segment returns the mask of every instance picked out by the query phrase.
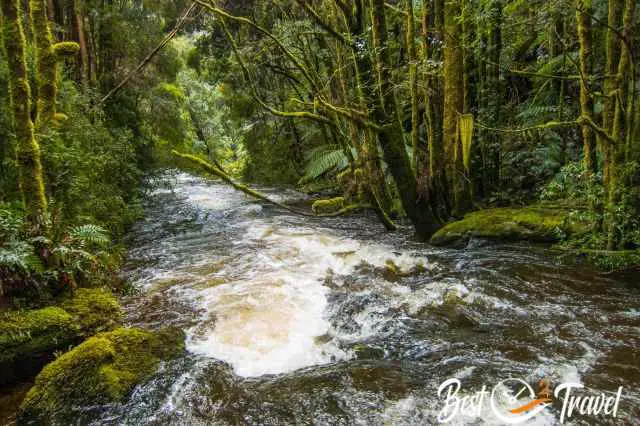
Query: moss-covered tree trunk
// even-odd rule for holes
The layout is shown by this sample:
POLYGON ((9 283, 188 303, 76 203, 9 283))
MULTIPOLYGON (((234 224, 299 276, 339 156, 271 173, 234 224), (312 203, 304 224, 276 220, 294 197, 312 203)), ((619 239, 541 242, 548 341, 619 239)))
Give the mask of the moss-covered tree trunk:
POLYGON ((443 135, 447 180, 450 190, 451 202, 453 209, 452 214, 459 217, 471 209, 471 197, 469 180, 464 167, 462 144, 459 135, 459 116, 464 113, 464 61, 462 33, 462 27, 459 20, 461 13, 461 0, 446 0, 445 5, 445 27, 444 64, 444 98, 443 135))
POLYGON ((406 0, 407 21, 406 30, 406 44, 407 56, 409 67, 409 81, 411 104, 411 145, 413 149, 413 168, 417 176, 419 175, 418 170, 418 158, 421 147, 419 145, 419 119, 418 86, 417 63, 417 58, 415 38, 415 18, 413 0, 406 0))
POLYGON ((26 219, 32 235, 39 235, 46 232, 47 203, 43 181, 43 174, 40 157, 40 148, 35 136, 34 125, 31 118, 31 90, 28 79, 26 55, 27 45, 22 25, 21 0, 2 0, 3 22, 3 36, 8 62, 10 95, 13 121, 13 127, 16 139, 17 166, 19 177, 19 186, 24 202, 26 213, 26 219))
POLYGON ((57 70, 59 61, 77 54, 79 47, 76 42, 67 42, 55 43, 52 34, 48 17, 46 0, 29 0, 31 26, 34 36, 36 65, 37 71, 36 75, 37 85, 37 113, 35 121, 38 130, 48 125, 56 118, 57 82, 58 74, 57 70))
POLYGON ((417 183, 411 168, 411 162, 404 145, 403 131, 400 122, 391 75, 392 66, 387 41, 387 25, 384 0, 370 0, 373 39, 377 62, 378 101, 374 103, 373 115, 376 122, 384 127, 379 133, 379 140, 385 160, 394 178, 403 207, 413 224, 418 234, 423 237, 430 237, 438 227, 430 206, 428 200, 418 198, 418 192, 417 183))
MULTIPOLYGON (((591 15, 592 13, 591 0, 578 0, 576 11, 577 30, 580 46, 579 56, 580 72, 580 99, 581 115, 593 120, 593 109, 594 105, 589 86, 589 79, 592 74, 592 52, 591 15)), ((594 175, 596 171, 597 161, 596 153, 595 138, 591 127, 585 124, 582 128, 583 148, 583 161, 586 178, 594 175)))
MULTIPOLYGON (((637 5, 636 0, 615 1, 611 0, 611 3, 620 3, 610 7, 610 13, 615 12, 617 17, 618 11, 622 8, 622 40, 615 32, 616 41, 607 52, 607 63, 617 61, 616 74, 614 78, 610 80, 607 87, 608 105, 608 127, 605 126, 612 138, 608 151, 608 169, 606 187, 606 191, 608 195, 607 208, 608 218, 607 222, 608 238, 608 250, 620 249, 621 238, 617 212, 622 195, 628 183, 625 181, 624 168, 627 157, 627 150, 626 135, 628 131, 627 99, 636 95, 630 85, 631 65, 633 61, 631 56, 633 52, 629 49, 633 42, 633 32, 637 5), (614 51, 619 54, 619 59, 610 56, 614 51)), ((611 18, 609 24, 613 23, 611 18)), ((612 28, 609 32, 614 32, 612 28)))
POLYGON ((57 69, 56 65, 57 61, 53 47, 54 43, 50 28, 48 24, 48 18, 45 0, 29 0, 31 25, 33 32, 36 51, 37 73, 37 107, 36 126, 40 127, 44 123, 50 122, 54 117, 56 113, 57 80, 57 69))

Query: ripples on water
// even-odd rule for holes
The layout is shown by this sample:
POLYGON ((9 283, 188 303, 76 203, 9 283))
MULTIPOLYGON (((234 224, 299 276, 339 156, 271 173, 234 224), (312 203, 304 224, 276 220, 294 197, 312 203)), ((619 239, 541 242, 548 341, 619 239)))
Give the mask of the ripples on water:
MULTIPOLYGON (((437 387, 445 379, 458 376, 469 391, 492 385, 511 376, 533 381, 548 376, 554 383, 576 380, 595 392, 625 390, 618 418, 637 422, 640 416, 640 369, 639 352, 640 298, 637 287, 576 268, 559 266, 526 248, 488 246, 476 241, 465 251, 437 249, 412 241, 407 233, 386 234, 373 216, 361 215, 335 219, 300 218, 253 201, 225 186, 179 173, 172 190, 156 190, 148 206, 146 219, 136 227, 127 273, 140 293, 125 300, 130 324, 151 328, 172 323, 188 330, 187 356, 166 365, 154 379, 137 389, 127 404, 78 410, 78 423, 109 424, 227 424, 414 425, 435 423, 442 403, 436 397, 437 387)), ((487 409, 480 417, 458 417, 459 424, 498 424, 487 409)), ((294 202, 302 197, 293 191, 263 189, 281 201, 294 202)), ((535 424, 554 424, 558 411, 550 410, 534 419, 535 424)), ((578 421, 602 424, 603 418, 578 421)))

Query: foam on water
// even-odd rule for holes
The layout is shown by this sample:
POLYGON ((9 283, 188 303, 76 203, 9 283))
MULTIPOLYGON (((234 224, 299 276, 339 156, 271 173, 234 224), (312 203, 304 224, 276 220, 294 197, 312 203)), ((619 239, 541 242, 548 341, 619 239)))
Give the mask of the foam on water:
MULTIPOLYGON (((348 358, 349 354, 339 348, 328 319, 327 304, 327 288, 323 285, 328 272, 339 275, 346 275, 363 262, 382 268, 391 257, 400 270, 407 270, 421 260, 407 253, 393 257, 390 247, 372 245, 362 246, 356 241, 334 235, 329 230, 290 228, 273 224, 251 222, 243 239, 239 244, 238 257, 232 261, 233 269, 245 268, 243 274, 237 279, 203 291, 199 294, 205 315, 215 325, 206 331, 200 325, 191 330, 187 346, 190 351, 225 361, 232 365, 237 375, 245 376, 282 373, 305 367, 348 358), (243 254, 248 242, 258 250, 243 254)), ((389 288, 399 301, 409 297, 409 289, 395 285, 389 288)), ((363 324, 359 337, 373 332, 373 324, 369 324, 366 311, 360 319, 363 324)))

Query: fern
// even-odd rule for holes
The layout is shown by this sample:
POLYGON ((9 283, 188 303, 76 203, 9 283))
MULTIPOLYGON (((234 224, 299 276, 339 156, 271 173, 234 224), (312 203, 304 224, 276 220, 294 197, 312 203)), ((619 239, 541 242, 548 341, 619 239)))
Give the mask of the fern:
POLYGON ((87 245, 93 245, 99 247, 104 247, 110 244, 110 238, 107 231, 103 227, 91 224, 87 225, 77 226, 71 229, 69 236, 82 246, 87 245))
POLYGON ((0 209, 0 243, 3 241, 9 241, 14 240, 19 238, 19 235, 23 225, 23 222, 20 216, 15 212, 11 210, 5 209, 0 209))
POLYGON ((24 241, 13 241, 0 247, 0 268, 4 268, 17 273, 25 273, 42 272, 44 268, 41 261, 35 253, 34 247, 30 244, 24 241))
MULTIPOLYGON (((349 166, 349 160, 340 147, 336 145, 324 145, 315 149, 310 153, 303 177, 300 179, 299 184, 304 184, 314 180, 321 176, 322 176, 331 171, 335 172, 339 172, 345 169, 349 166)), ((353 155, 356 154, 354 149, 353 155)))

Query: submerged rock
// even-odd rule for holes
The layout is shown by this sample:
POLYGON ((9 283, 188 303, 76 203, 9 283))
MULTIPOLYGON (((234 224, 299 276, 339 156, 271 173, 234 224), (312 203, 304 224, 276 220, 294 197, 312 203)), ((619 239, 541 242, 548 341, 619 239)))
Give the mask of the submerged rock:
POLYGON ((10 382, 21 375, 32 374, 58 350, 66 350, 70 346, 95 333, 113 329, 122 322, 122 313, 118 302, 109 291, 101 289, 80 289, 74 298, 65 299, 59 305, 36 310, 16 311, 0 314, 0 371, 7 371, 0 379, 0 383, 10 382))
POLYGON ((161 361, 175 358, 184 352, 184 333, 178 328, 168 328, 155 332, 131 328, 119 328, 111 332, 102 333, 92 337, 46 366, 37 377, 34 385, 27 394, 20 408, 20 422, 44 421, 64 414, 79 406, 101 404, 121 401, 131 392, 136 385, 143 382, 155 373, 161 361))
POLYGON ((431 244, 439 246, 461 244, 466 244, 471 237, 475 237, 510 241, 519 240, 538 242, 556 242, 562 233, 572 233, 578 230, 575 225, 568 225, 566 219, 569 211, 561 209, 535 206, 523 208, 501 208, 484 210, 468 214, 463 220, 451 223, 439 230, 431 239, 431 244))

